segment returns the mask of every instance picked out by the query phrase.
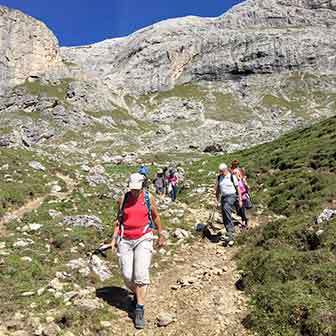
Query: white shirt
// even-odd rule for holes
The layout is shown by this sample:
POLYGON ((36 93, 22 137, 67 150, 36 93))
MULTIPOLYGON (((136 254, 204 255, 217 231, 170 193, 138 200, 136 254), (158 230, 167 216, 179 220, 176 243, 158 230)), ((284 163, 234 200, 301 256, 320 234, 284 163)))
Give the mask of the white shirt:
POLYGON ((238 180, 236 176, 234 175, 233 174, 233 179, 235 186, 233 184, 231 179, 231 175, 230 173, 225 176, 220 176, 219 181, 219 185, 220 191, 222 196, 233 195, 237 194, 236 193, 236 190, 235 185, 238 189, 238 180))

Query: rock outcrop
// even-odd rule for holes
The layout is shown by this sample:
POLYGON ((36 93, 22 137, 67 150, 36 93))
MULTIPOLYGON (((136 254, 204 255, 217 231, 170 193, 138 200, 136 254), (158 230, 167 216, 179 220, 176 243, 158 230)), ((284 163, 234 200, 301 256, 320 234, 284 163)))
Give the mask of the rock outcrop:
POLYGON ((336 57, 336 19, 335 0, 248 0, 234 7, 222 16, 215 18, 188 17, 167 20, 143 29, 127 37, 108 40, 86 46, 59 48, 56 38, 43 24, 17 11, 1 7, 0 32, 4 35, 0 47, 4 60, 0 65, 4 80, 0 80, 0 86, 22 84, 4 92, 0 98, 0 147, 18 146, 51 148, 55 146, 69 155, 75 151, 86 156, 99 145, 102 153, 110 150, 111 145, 116 154, 124 154, 135 151, 139 154, 157 151, 184 151, 209 148, 218 143, 222 151, 231 151, 272 140, 288 130, 335 113, 336 57))
POLYGON ((335 67, 336 27, 336 14, 334 1, 315 0, 315 1, 251 0, 236 6, 232 10, 220 17, 215 19, 192 17, 167 20, 139 31, 126 38, 107 40, 103 42, 83 47, 61 48, 62 56, 68 61, 79 65, 91 74, 100 78, 111 88, 120 93, 129 93, 138 95, 170 89, 177 85, 202 80, 221 81, 251 74, 268 74, 294 70, 305 71, 334 72, 335 67))
POLYGON ((0 6, 0 82, 0 89, 9 86, 13 86, 21 83, 30 77, 40 76, 46 72, 49 68, 60 63, 61 59, 59 53, 58 41, 51 31, 43 23, 16 10, 0 6))

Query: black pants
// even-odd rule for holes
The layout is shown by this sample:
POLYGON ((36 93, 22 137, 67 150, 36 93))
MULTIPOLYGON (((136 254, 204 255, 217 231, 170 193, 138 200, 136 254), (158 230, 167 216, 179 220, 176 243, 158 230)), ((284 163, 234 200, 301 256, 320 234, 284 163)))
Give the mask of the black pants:
POLYGON ((244 206, 240 207, 239 205, 239 201, 237 200, 235 203, 235 205, 238 216, 240 216, 243 222, 246 222, 248 219, 246 213, 246 208, 244 206))

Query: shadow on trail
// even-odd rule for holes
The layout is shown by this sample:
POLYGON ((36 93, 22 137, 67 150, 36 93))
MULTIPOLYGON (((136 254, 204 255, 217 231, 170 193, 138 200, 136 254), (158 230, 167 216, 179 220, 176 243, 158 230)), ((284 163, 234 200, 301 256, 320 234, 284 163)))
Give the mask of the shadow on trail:
POLYGON ((100 288, 96 290, 96 297, 103 299, 106 302, 110 305, 118 309, 126 312, 130 314, 131 313, 130 308, 131 303, 131 299, 129 295, 129 291, 125 289, 120 287, 113 286, 111 287, 106 287, 100 288))

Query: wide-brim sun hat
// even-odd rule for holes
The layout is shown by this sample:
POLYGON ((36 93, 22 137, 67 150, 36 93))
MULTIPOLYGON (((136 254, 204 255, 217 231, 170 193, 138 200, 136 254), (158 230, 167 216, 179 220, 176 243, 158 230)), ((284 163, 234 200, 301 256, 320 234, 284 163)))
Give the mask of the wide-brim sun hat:
POLYGON ((145 179, 143 175, 138 173, 133 173, 135 174, 130 175, 128 182, 128 185, 129 189, 134 190, 140 190, 143 188, 143 184, 145 179))

